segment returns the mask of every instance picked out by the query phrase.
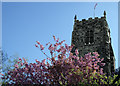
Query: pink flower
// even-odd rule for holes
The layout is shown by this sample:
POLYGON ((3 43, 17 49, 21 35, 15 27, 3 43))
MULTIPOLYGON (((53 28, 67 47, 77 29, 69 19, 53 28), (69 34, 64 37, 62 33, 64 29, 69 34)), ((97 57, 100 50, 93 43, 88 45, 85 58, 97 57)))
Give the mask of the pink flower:
POLYGON ((45 60, 46 59, 42 60, 42 63, 45 64, 45 60))
POLYGON ((93 68, 96 70, 99 69, 99 66, 97 66, 93 68))
POLYGON ((100 74, 103 74, 103 68, 100 68, 100 74))
POLYGON ((56 40, 55 36, 53 35, 54 40, 56 40))
POLYGON ((69 47, 67 44, 66 45, 65 43, 65 47, 68 51, 69 47))
POLYGON ((46 46, 51 43, 49 42, 46 44, 46 46))
POLYGON ((71 51, 73 47, 74 46, 69 46, 69 51, 71 51))
POLYGON ((8 71, 8 75, 10 75, 10 71, 8 71))
POLYGON ((18 68, 18 66, 19 65, 15 64, 15 67, 18 68))
POLYGON ((94 67, 98 65, 94 63, 94 67))
POLYGON ((40 45, 40 42, 39 41, 35 41, 38 42, 36 43, 40 45))
POLYGON ((21 63, 21 66, 23 66, 23 63, 21 63))
POLYGON ((35 44, 36 48, 37 47, 39 46, 35 44))
POLYGON ((58 43, 56 43, 55 45, 54 43, 54 48, 57 49, 58 43))
POLYGON ((59 42, 59 38, 57 38, 56 42, 59 42))
POLYGON ((25 58, 23 56, 24 63, 27 64, 27 62, 25 58))
POLYGON ((19 64, 21 62, 18 61, 17 63, 19 64))
POLYGON ((48 49, 51 51, 54 50, 54 47, 52 47, 52 44, 51 44, 48 49))
POLYGON ((40 61, 37 60, 37 58, 35 61, 36 61, 39 65, 40 61))
POLYGON ((79 54, 78 49, 75 50, 75 51, 76 56, 77 55, 79 54))
POLYGON ((43 50, 44 49, 43 45, 40 45, 41 50, 43 50))
POLYGON ((4 74, 0 73, 0 75, 4 76, 4 74))
POLYGON ((64 42, 66 41, 64 39, 63 41, 59 42, 59 46, 60 45, 64 42))
POLYGON ((46 58, 50 61, 51 61, 51 58, 46 58))
POLYGON ((28 68, 25 68, 25 72, 29 71, 28 70, 28 68))
POLYGON ((92 61, 95 61, 95 59, 92 59, 92 61))
POLYGON ((50 50, 51 56, 53 54, 52 50, 51 52, 50 50))
POLYGON ((21 60, 23 59, 19 58, 20 61, 23 61, 21 60))
POLYGON ((59 49, 55 51, 59 52, 58 53, 62 50, 60 49, 59 49))
POLYGON ((106 64, 104 63, 99 64, 102 66, 103 66, 106 64))
POLYGON ((95 56, 96 57, 100 56, 97 52, 93 52, 93 53, 95 56))
POLYGON ((79 69, 79 66, 77 64, 76 68, 79 69))
POLYGON ((105 59, 103 58, 100 60, 103 61, 105 59))
POLYGON ((37 61, 39 60, 35 59, 36 62, 39 62, 37 61))
POLYGON ((79 60, 79 58, 80 57, 76 56, 76 59, 79 60))
POLYGON ((96 70, 94 70, 93 73, 96 73, 96 70))

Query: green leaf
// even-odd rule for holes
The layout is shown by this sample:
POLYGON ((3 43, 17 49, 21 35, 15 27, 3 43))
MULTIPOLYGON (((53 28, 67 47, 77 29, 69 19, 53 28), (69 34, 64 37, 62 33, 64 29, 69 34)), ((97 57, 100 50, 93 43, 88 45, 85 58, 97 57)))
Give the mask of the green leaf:
POLYGON ((66 80, 66 79, 62 73, 61 72, 61 76, 66 80))
POLYGON ((70 69, 73 71, 74 71, 74 69, 70 69))
POLYGON ((70 75, 73 73, 69 72, 70 75))
POLYGON ((92 75, 90 78, 93 80, 93 79, 92 75))
POLYGON ((62 81, 59 81, 60 85, 62 85, 62 81))
POLYGON ((72 72, 75 74, 77 74, 77 72, 72 72))

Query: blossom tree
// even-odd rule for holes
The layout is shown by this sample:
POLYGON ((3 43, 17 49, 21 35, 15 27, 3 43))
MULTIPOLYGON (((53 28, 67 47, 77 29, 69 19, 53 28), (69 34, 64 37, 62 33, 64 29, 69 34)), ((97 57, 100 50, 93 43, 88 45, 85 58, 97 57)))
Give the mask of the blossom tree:
POLYGON ((74 45, 69 46, 63 42, 65 42, 65 40, 61 41, 60 42, 58 37, 57 40, 55 36, 53 36, 55 42, 54 44, 50 43, 50 42, 46 44, 46 47, 45 47, 38 41, 35 42, 38 44, 35 44, 36 47, 40 49, 40 50, 46 57, 46 59, 41 60, 43 61, 38 61, 36 58, 36 63, 28 63, 25 58, 21 59, 20 57, 17 65, 16 63, 15 66, 14 70, 10 71, 8 71, 8 73, 7 77, 3 77, 5 76, 3 75, 2 79, 9 79, 10 82, 7 83, 12 84, 36 84, 55 85, 70 85, 75 84, 73 85, 82 84, 90 84, 88 83, 97 84, 102 84, 106 83, 102 80, 105 78, 101 77, 106 75, 103 73, 103 69, 102 67, 106 64, 101 62, 105 59, 102 59, 98 58, 99 56, 100 55, 96 52, 91 52, 87 54, 86 53, 84 57, 79 57, 79 53, 77 48, 75 51, 75 56, 71 51, 74 45), (44 48, 46 48, 48 45, 48 49, 51 55, 52 56, 49 56, 45 53, 44 48), (21 67, 18 66, 20 65, 21 67))

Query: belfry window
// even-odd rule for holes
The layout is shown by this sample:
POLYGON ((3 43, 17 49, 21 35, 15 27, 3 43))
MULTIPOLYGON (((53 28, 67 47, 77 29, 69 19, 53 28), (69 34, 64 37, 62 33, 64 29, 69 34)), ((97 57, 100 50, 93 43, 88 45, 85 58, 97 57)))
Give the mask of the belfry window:
POLYGON ((88 44, 89 44, 89 31, 87 31, 85 35, 86 35, 85 38, 85 43, 88 44))
POLYGON ((94 34, 93 30, 88 30, 85 35, 85 44, 90 44, 94 42, 94 34))
POLYGON ((90 30, 90 43, 93 43, 94 41, 94 35, 93 30, 90 30))

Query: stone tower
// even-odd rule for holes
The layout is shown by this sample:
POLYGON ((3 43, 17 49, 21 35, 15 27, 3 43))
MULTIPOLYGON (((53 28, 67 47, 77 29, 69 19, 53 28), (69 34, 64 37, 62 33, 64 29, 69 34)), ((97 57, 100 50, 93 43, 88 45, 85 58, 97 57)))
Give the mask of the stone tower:
POLYGON ((74 21, 74 25, 72 35, 72 44, 74 44, 75 45, 73 49, 73 53, 76 48, 79 50, 79 54, 80 56, 84 56, 86 54, 90 52, 97 52, 101 55, 98 57, 103 58, 104 58, 104 63, 106 63, 106 65, 104 67, 104 73, 108 73, 106 74, 109 75, 113 72, 114 72, 115 66, 115 59, 113 51, 111 44, 110 30, 107 23, 106 18, 106 13, 104 10, 104 16, 100 18, 96 17, 94 19, 90 18, 88 20, 84 19, 82 19, 82 21, 77 20, 77 16, 75 15, 74 21))

